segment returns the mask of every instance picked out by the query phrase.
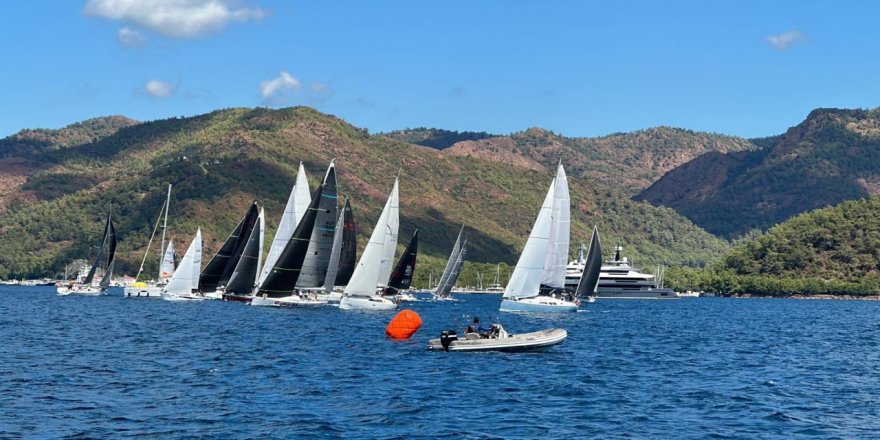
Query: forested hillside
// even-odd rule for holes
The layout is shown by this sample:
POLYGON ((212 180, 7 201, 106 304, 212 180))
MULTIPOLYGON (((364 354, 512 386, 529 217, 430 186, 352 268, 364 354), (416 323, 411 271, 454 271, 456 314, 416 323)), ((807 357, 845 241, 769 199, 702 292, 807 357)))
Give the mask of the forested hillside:
MULTIPOLYGON (((313 189, 331 159, 336 158, 341 195, 351 197, 363 247, 397 172, 401 173, 401 241, 405 241, 416 227, 422 231, 422 255, 445 259, 460 224, 468 225, 470 261, 515 263, 553 173, 539 163, 524 167, 485 154, 462 154, 453 148, 440 151, 370 134, 338 118, 304 107, 279 109, 229 109, 189 118, 178 118, 142 123, 106 132, 91 142, 75 145, 56 145, 6 157, 19 168, 0 196, 0 277, 59 274, 69 260, 88 257, 101 227, 101 220, 111 205, 120 238, 120 272, 132 274, 139 263, 169 183, 174 184, 169 231, 177 243, 187 243, 198 226, 203 228, 207 255, 213 253, 254 198, 266 206, 268 234, 273 233, 300 161, 306 165, 313 189)), ((631 256, 646 264, 702 266, 716 259, 727 247, 726 242, 713 237, 669 209, 629 200, 626 191, 597 179, 579 177, 577 172, 572 174, 573 242, 586 241, 591 225, 598 224, 607 242, 623 242, 631 256)))

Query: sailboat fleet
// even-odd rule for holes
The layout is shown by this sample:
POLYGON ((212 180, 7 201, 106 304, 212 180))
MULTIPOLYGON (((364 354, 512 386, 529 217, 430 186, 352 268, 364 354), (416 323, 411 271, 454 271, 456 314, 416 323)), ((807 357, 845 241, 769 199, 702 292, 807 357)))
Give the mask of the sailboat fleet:
MULTIPOLYGON (((346 199, 339 208, 335 162, 331 160, 323 179, 312 193, 302 163, 264 260, 265 212, 255 200, 219 249, 202 268, 202 230, 197 229, 183 257, 177 263, 172 240, 165 241, 171 190, 170 186, 139 271, 140 276, 161 220, 162 227, 159 271, 154 281, 140 283, 125 289, 125 296, 156 298, 174 301, 200 301, 211 299, 245 302, 255 306, 284 307, 315 307, 337 302, 340 309, 361 310, 395 310, 402 301, 416 300, 410 291, 418 253, 418 230, 414 231, 407 246, 394 265, 400 226, 400 200, 399 175, 394 181, 382 211, 360 258, 356 254, 356 231, 350 202, 346 199)), ((524 248, 503 292, 500 311, 519 312, 564 312, 577 310, 581 300, 595 296, 601 265, 601 249, 597 229, 593 230, 589 255, 580 281, 575 290, 564 287, 570 235, 570 205, 567 176, 560 161, 524 248)), ((97 257, 88 274, 80 282, 57 286, 59 295, 103 293, 109 284, 115 260, 116 236, 111 217, 108 213, 97 257), (95 274, 101 266, 105 271, 103 278, 95 285, 95 274)), ((437 286, 431 293, 434 300, 450 300, 466 254, 467 239, 462 225, 437 286)), ((500 292, 500 268, 492 288, 500 292)))

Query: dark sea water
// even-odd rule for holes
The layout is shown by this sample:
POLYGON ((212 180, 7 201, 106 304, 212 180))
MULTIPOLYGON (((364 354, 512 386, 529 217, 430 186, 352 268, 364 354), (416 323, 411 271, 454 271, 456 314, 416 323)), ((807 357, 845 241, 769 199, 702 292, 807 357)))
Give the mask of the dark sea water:
POLYGON ((459 295, 459 302, 420 302, 409 305, 421 315, 425 324, 410 342, 387 341, 382 332, 393 313, 356 313, 329 307, 313 310, 277 310, 220 302, 186 303, 122 298, 120 289, 105 297, 57 297, 52 288, 0 287, 0 438, 119 438, 123 437, 186 438, 576 438, 880 438, 880 302, 688 298, 678 301, 601 301, 584 305, 581 313, 547 316, 498 314, 499 297, 459 295), (425 350, 427 340, 449 326, 463 327, 471 314, 479 314, 485 324, 498 318, 513 333, 560 326, 570 332, 567 341, 542 353, 432 353, 425 350))

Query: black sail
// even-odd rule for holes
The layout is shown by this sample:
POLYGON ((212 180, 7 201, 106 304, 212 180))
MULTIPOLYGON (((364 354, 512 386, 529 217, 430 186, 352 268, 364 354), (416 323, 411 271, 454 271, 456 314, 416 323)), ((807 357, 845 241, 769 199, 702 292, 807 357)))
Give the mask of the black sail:
POLYGON ((404 252, 401 256, 397 264, 390 277, 388 287, 399 290, 406 290, 410 288, 415 270, 418 247, 418 231, 417 229, 404 252))
POLYGON ((254 226, 252 230, 236 267, 226 286, 226 293, 249 294, 253 291, 259 269, 259 264, 261 245, 263 238, 259 226, 254 226))
POLYGON ((582 276, 577 287, 576 294, 579 297, 592 295, 595 291, 599 280, 602 261, 602 254, 598 230, 595 226, 592 234, 590 247, 582 276))
POLYGON ((312 200, 305 214, 300 221, 290 239, 281 253, 276 263, 258 289, 257 295, 274 298, 290 296, 294 290, 301 271, 302 265, 309 247, 311 234, 314 228, 323 186, 321 184, 313 195, 312 200))
POLYGON ((254 202, 244 217, 239 223, 221 247, 202 271, 199 280, 199 292, 215 292, 219 285, 226 285, 236 265, 250 234, 245 228, 249 226, 251 231, 256 223, 258 212, 256 201, 254 202))
POLYGON ((98 252, 94 262, 83 283, 85 285, 90 285, 94 278, 97 269, 100 264, 102 259, 103 251, 108 235, 111 224, 111 216, 108 212, 107 220, 105 226, 103 230, 101 242, 98 248, 98 252))
POLYGON ((105 288, 109 287, 112 277, 115 264, 115 258, 117 243, 115 228, 109 216, 108 217, 108 228, 107 239, 109 243, 108 248, 107 267, 100 283, 101 287, 105 288))
POLYGON ((342 239, 342 247, 337 276, 334 284, 338 286, 343 286, 347 285, 354 271, 357 261, 357 251, 356 228, 353 216, 353 212, 349 201, 347 200, 343 209, 344 223, 344 229, 342 239))
POLYGON ((308 250, 296 286, 302 288, 316 288, 324 285, 331 254, 337 219, 337 196, 335 166, 331 163, 324 178, 323 187, 317 207, 315 225, 312 231, 308 250))

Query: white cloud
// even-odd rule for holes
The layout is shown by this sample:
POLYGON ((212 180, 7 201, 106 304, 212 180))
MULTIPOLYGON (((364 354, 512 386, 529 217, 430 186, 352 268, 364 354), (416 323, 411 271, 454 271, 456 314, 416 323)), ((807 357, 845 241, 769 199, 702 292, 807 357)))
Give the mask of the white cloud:
POLYGON ((264 100, 279 99, 277 95, 285 90, 294 91, 300 90, 301 86, 300 81, 285 71, 281 71, 277 77, 269 80, 265 80, 260 83, 260 94, 264 100))
POLYGON ((145 27, 165 36, 175 38, 189 38, 221 30, 230 22, 244 22, 258 20, 266 16, 268 12, 262 9, 237 6, 242 2, 230 0, 89 0, 83 11, 89 15, 132 23, 145 27))
POLYGON ((166 82, 158 80, 150 80, 145 83, 144 90, 146 94, 153 97, 164 98, 171 96, 174 92, 176 88, 176 84, 166 82))
POLYGON ((135 30, 128 27, 123 27, 118 30, 117 39, 119 43, 127 47, 140 47, 144 45, 146 41, 142 34, 135 30))
POLYGON ((806 36, 802 33, 796 30, 792 30, 776 35, 770 35, 766 37, 766 41, 776 50, 787 50, 792 44, 806 40, 806 36))

